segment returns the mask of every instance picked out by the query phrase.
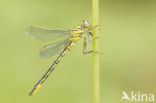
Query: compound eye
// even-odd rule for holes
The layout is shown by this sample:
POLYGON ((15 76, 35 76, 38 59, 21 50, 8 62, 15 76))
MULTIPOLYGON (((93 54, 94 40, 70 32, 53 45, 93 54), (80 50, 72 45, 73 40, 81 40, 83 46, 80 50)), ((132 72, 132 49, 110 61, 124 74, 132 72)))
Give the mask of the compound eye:
POLYGON ((85 20, 84 22, 85 26, 89 26, 89 22, 85 20))

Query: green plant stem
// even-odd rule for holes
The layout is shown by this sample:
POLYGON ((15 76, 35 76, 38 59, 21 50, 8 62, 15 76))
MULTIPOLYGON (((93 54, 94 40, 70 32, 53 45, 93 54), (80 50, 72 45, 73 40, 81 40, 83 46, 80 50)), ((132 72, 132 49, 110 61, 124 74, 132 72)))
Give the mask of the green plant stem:
MULTIPOLYGON (((99 93, 100 87, 100 83, 99 68, 99 54, 95 52, 93 54, 93 85, 94 83, 93 88, 93 96, 94 102, 92 103, 99 103, 100 101, 99 102, 100 97, 99 93)), ((99 0, 92 0, 92 22, 94 27, 96 27, 93 31, 93 38, 99 37, 98 36, 98 28, 95 26, 98 26, 99 12, 99 0)), ((99 46, 98 39, 94 39, 93 42, 93 51, 97 51, 98 53, 99 49, 99 46)))

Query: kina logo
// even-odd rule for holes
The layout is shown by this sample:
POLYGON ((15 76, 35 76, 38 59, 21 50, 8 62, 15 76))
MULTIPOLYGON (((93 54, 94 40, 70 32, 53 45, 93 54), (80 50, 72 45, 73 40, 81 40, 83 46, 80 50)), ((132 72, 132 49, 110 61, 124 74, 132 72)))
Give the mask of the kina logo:
POLYGON ((124 100, 125 102, 125 100, 133 102, 153 102, 154 100, 154 94, 150 93, 147 94, 147 93, 136 92, 136 93, 133 91, 131 91, 129 95, 124 91, 122 91, 122 95, 123 95, 121 99, 122 100, 124 100))

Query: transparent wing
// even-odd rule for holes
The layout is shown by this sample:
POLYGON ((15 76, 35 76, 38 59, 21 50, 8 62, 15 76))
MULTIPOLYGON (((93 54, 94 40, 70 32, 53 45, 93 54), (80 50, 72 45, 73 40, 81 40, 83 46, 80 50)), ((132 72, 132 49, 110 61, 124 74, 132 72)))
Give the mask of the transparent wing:
POLYGON ((54 30, 41 27, 32 26, 32 27, 27 28, 26 30, 26 34, 31 36, 33 38, 43 40, 51 40, 60 38, 64 38, 68 36, 69 34, 69 30, 54 30))
POLYGON ((49 45, 42 48, 40 52, 40 56, 43 57, 50 57, 59 53, 67 46, 69 40, 67 38, 66 40, 60 41, 54 44, 49 45))

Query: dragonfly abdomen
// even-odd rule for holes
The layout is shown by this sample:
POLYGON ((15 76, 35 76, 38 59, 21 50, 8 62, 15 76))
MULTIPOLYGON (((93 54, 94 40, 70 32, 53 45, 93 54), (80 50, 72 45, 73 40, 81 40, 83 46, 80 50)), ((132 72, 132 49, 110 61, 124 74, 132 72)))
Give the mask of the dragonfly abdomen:
POLYGON ((36 84, 32 90, 29 94, 30 96, 34 94, 34 93, 38 91, 38 90, 41 86, 44 81, 45 81, 55 68, 56 66, 60 61, 66 53, 66 52, 65 48, 59 56, 54 62, 48 70, 38 82, 37 84, 36 82, 36 84))
POLYGON ((51 67, 53 68, 57 65, 66 53, 65 54, 65 49, 54 62, 54 65, 51 67))

